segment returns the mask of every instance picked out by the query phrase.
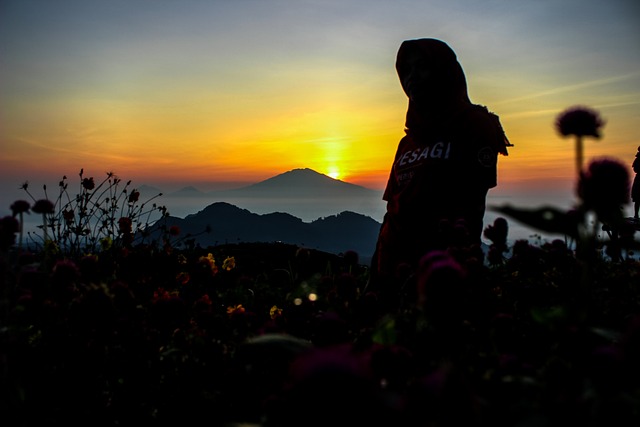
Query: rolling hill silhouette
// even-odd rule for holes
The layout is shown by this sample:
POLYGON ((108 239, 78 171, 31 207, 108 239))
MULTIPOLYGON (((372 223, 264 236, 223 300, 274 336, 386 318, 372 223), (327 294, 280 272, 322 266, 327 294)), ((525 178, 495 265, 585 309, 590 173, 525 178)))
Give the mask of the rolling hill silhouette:
POLYGON ((216 202, 197 213, 181 218, 170 216, 155 223, 150 230, 152 236, 157 236, 161 227, 177 226, 181 229, 180 237, 190 236, 202 247, 214 246, 222 244, 246 242, 280 242, 336 254, 352 250, 357 252, 363 261, 368 262, 373 252, 380 225, 377 221, 364 215, 347 211, 307 223, 287 213, 277 212, 259 215, 225 202, 216 202), (206 229, 210 229, 209 233, 202 233, 206 229))

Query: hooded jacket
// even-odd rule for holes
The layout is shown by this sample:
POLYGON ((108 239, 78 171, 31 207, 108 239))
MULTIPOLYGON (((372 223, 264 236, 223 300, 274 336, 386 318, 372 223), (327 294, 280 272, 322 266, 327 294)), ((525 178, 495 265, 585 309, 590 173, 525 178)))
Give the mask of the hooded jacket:
POLYGON ((428 64, 430 86, 429 99, 419 105, 410 98, 405 123, 405 135, 399 142, 383 198, 388 204, 379 239, 378 250, 411 251, 418 254, 438 244, 432 243, 442 220, 456 221, 462 219, 466 221, 473 242, 480 243, 486 196, 489 189, 497 185, 497 154, 508 155, 507 147, 511 145, 505 135, 498 117, 483 106, 473 104, 469 99, 465 76, 453 50, 444 42, 434 39, 404 40, 397 54, 396 69, 404 91, 410 97, 410 89, 407 85, 406 75, 409 71, 408 57, 417 55, 428 64))

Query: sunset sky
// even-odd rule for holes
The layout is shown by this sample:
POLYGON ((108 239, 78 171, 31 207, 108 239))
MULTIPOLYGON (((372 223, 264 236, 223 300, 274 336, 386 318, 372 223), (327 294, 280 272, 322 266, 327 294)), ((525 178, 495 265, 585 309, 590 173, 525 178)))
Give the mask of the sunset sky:
POLYGON ((606 121, 601 140, 586 139, 585 158, 612 156, 630 165, 640 141, 640 2, 633 0, 391 0, 0 0, 0 199, 4 213, 21 183, 56 185, 63 174, 74 180, 81 167, 87 176, 99 178, 111 170, 121 178, 166 189, 193 185, 204 191, 262 180, 295 168, 307 168, 375 189, 383 188, 403 128, 407 102, 393 67, 398 46, 405 39, 429 37, 444 39, 455 50, 467 76, 470 98, 498 114, 513 145, 509 157, 499 158, 499 189, 525 193, 570 184, 575 177, 573 140, 560 137, 552 124, 559 113, 570 106, 584 105, 597 110, 606 121))

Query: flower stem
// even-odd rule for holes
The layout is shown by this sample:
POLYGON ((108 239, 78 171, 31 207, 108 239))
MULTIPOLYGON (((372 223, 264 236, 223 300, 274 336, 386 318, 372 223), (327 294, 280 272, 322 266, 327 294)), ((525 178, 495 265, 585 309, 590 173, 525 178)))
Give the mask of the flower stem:
POLYGON ((20 252, 22 248, 23 236, 23 227, 24 221, 23 212, 20 212, 19 217, 20 217, 19 234, 19 240, 18 249, 20 252))
POLYGON ((576 138, 576 161, 577 175, 578 179, 580 178, 582 170, 583 160, 583 138, 581 135, 577 135, 576 138))
POLYGON ((43 220, 43 235, 45 244, 48 239, 47 224, 46 214, 44 213, 42 214, 43 220))

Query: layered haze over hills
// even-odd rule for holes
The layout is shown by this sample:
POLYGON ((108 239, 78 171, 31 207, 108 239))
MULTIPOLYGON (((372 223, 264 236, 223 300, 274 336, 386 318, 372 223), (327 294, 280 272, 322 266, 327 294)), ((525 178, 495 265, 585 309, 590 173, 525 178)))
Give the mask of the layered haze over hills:
MULTIPOLYGON (((166 207, 173 221, 198 215, 198 223, 209 222, 220 236, 208 236, 214 242, 222 242, 232 237, 223 230, 224 225, 215 216, 206 221, 204 210, 214 204, 224 203, 258 216, 279 213, 287 214, 302 223, 317 223, 305 229, 314 229, 313 234, 321 228, 318 221, 326 218, 335 221, 335 217, 344 212, 355 213, 371 228, 370 219, 380 226, 387 205, 382 199, 382 190, 374 190, 332 178, 308 168, 300 168, 291 170, 256 183, 232 189, 205 192, 191 185, 168 193, 157 186, 132 184, 141 194, 140 200, 144 201, 160 194, 153 202, 166 207)), ((522 207, 554 206, 565 210, 572 205, 571 188, 549 188, 538 195, 530 194, 526 197, 513 195, 520 193, 504 184, 490 191, 487 202, 488 206, 485 216, 485 227, 493 222, 499 214, 491 209, 491 205, 500 206, 507 204, 522 207)), ((535 242, 564 237, 559 235, 546 235, 508 218, 509 226, 509 240, 526 239, 535 242)), ((20 192, 4 198, 4 215, 10 214, 9 206, 16 200, 28 198, 20 192)), ((25 231, 34 231, 41 220, 38 215, 26 215, 25 231)), ((367 230, 366 242, 355 242, 349 246, 353 248, 371 245, 371 230, 367 230)), ((268 218, 252 219, 266 224, 268 218)), ((305 242, 303 235, 295 242, 305 242)), ((237 241, 236 232, 232 239, 237 241)), ((40 193, 34 189, 38 198, 40 193)), ((340 221, 347 217, 341 216, 340 221)), ((341 242, 335 242, 345 247, 341 242)))
MULTIPOLYGON (((182 218, 200 211, 212 203, 225 202, 258 214, 287 213, 306 222, 310 222, 347 211, 367 216, 381 224, 387 204, 382 199, 382 190, 374 190, 332 178, 308 168, 300 168, 291 170, 254 184, 230 190, 203 192, 192 186, 185 187, 177 191, 164 194, 160 200, 168 209, 172 216, 182 218)), ((526 197, 515 197, 509 187, 500 186, 491 190, 487 200, 488 208, 485 215, 485 226, 493 222, 499 214, 491 210, 490 206, 509 204, 522 207, 534 207, 548 205, 564 208, 570 208, 572 201, 568 196, 570 189, 563 188, 548 189, 543 193, 526 197)), ((518 239, 551 240, 562 236, 544 234, 526 227, 514 220, 508 218, 510 227, 509 240, 513 241, 518 239)), ((141 193, 149 195, 162 191, 152 187, 141 187, 141 193)))
MULTIPOLYGON (((307 222, 346 211, 363 214, 381 223, 386 206, 382 198, 382 192, 337 180, 308 168, 291 170, 257 183, 236 189, 207 192, 203 192, 191 186, 163 195, 162 201, 168 208, 172 216, 182 217, 194 213, 215 202, 226 202, 259 214, 278 212, 288 213, 307 222)), ((148 187, 139 190, 145 194, 152 194, 162 190, 148 187)))

